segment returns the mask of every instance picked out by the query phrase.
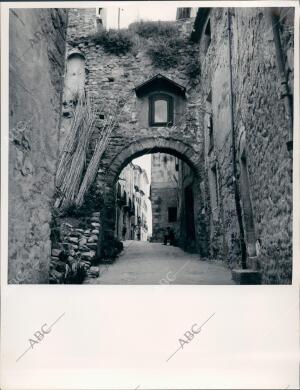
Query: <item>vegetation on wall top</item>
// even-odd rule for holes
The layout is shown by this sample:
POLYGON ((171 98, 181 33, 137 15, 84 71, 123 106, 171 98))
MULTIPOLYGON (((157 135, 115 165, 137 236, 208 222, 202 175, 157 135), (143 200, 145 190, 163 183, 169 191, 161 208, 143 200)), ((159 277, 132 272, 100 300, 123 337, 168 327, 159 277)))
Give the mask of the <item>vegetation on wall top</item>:
POLYGON ((181 58, 180 51, 184 48, 185 42, 182 38, 175 38, 151 40, 146 50, 153 64, 154 65, 165 70, 166 70, 175 66, 180 62, 181 58))
POLYGON ((178 32, 176 25, 172 22, 165 22, 157 21, 159 22, 151 21, 141 21, 133 23, 129 26, 129 30, 133 32, 141 37, 146 38, 154 38, 161 37, 170 38, 175 36, 178 32))
POLYGON ((102 45, 105 51, 111 54, 120 55, 128 53, 132 48, 134 44, 133 36, 131 32, 127 30, 116 30, 110 29, 112 30, 102 30, 96 33, 93 39, 96 44, 102 45))
MULTIPOLYGON (((79 41, 87 43, 92 42, 103 47, 106 52, 117 56, 137 52, 141 49, 145 51, 150 58, 154 66, 166 70, 173 68, 183 62, 187 64, 186 73, 192 79, 196 79, 200 74, 200 65, 198 59, 194 57, 194 53, 193 46, 195 45, 187 36, 183 36, 178 32, 179 25, 173 22, 151 21, 140 21, 130 25, 128 29, 115 30, 113 29, 107 30, 103 29, 92 36, 79 41)), ((71 44, 77 44, 80 42, 68 42, 71 44)))

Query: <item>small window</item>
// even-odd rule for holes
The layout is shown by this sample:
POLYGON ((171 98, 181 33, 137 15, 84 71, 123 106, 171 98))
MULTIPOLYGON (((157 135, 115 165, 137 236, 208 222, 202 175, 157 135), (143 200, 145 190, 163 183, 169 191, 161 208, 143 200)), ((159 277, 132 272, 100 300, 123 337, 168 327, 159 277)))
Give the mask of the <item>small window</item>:
POLYGON ((149 120, 150 126, 164 126, 173 124, 173 99, 171 96, 162 94, 158 94, 150 96, 149 101, 149 120))
POLYGON ((213 149, 214 145, 213 127, 213 120, 211 115, 210 114, 209 121, 208 129, 209 131, 209 152, 213 149))
POLYGON ((211 168, 212 176, 212 206, 213 210, 218 207, 219 203, 219 199, 218 182, 218 177, 216 165, 215 165, 211 168))
POLYGON ((168 222, 171 223, 176 222, 177 220, 177 207, 169 207, 168 210, 168 222))
POLYGON ((159 100, 155 100, 154 103, 154 119, 155 123, 166 123, 168 120, 168 104, 167 100, 161 99, 159 100))
POLYGON ((209 18, 206 25, 204 36, 204 52, 206 53, 211 43, 211 29, 210 18, 209 18))

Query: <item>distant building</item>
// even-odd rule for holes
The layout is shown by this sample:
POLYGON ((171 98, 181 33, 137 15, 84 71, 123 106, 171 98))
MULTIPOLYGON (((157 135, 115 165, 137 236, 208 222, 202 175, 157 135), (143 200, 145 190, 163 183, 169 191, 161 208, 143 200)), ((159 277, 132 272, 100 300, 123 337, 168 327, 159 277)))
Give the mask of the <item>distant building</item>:
POLYGON ((96 24, 97 30, 100 30, 101 28, 106 29, 108 24, 107 15, 108 17, 108 12, 107 8, 96 8, 96 24))
POLYGON ((176 19, 176 20, 180 20, 185 19, 197 17, 196 16, 198 8, 196 7, 179 7, 181 8, 177 8, 176 19))
POLYGON ((149 206, 149 180, 146 171, 139 166, 132 163, 129 163, 122 171, 116 186, 117 197, 116 218, 116 231, 118 239, 147 241, 148 235, 147 214, 149 206))
POLYGON ((174 156, 163 153, 156 153, 152 154, 151 169, 151 191, 152 213, 153 228, 152 239, 155 242, 162 242, 168 226, 178 235, 178 161, 174 156))
POLYGON ((168 227, 172 229, 175 235, 176 244, 187 250, 195 252, 196 248, 196 240, 195 217, 194 212, 195 208, 194 183, 194 174, 189 166, 181 160, 171 155, 163 153, 157 153, 152 155, 151 178, 151 193, 152 209, 153 229, 152 240, 155 242, 162 242, 168 227))

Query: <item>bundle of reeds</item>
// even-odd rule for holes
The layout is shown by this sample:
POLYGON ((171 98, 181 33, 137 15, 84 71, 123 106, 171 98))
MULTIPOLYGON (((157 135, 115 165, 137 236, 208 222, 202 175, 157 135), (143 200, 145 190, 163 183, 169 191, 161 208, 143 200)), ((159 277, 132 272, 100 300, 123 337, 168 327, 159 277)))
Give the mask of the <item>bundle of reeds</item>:
POLYGON ((74 110, 74 114, 71 128, 60 157, 59 162, 56 179, 57 197, 55 204, 55 208, 65 209, 73 205, 79 189, 86 161, 87 150, 89 141, 94 128, 94 124, 96 117, 96 113, 92 110, 89 99, 83 96, 78 99, 77 105, 74 110))
POLYGON ((84 177, 79 190, 75 203, 76 207, 80 207, 83 203, 85 195, 94 181, 97 174, 101 158, 107 146, 109 138, 112 132, 115 128, 124 109, 128 96, 123 99, 119 99, 114 109, 112 109, 102 129, 101 135, 98 140, 92 157, 90 161, 84 177))

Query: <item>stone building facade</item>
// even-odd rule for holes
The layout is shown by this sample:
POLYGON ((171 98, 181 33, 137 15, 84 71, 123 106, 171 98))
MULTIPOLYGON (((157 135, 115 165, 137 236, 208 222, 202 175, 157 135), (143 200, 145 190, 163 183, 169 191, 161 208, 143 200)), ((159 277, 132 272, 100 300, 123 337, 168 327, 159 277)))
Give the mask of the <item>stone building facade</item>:
MULTIPOLYGON (((92 107, 98 110, 98 116, 90 143, 87 161, 91 158, 105 121, 115 112, 119 119, 108 139, 92 189, 101 195, 98 248, 114 241, 116 234, 116 184, 122 169, 136 157, 150 153, 167 153, 183 161, 186 165, 178 175, 179 181, 184 182, 194 196, 195 247, 201 256, 220 259, 233 269, 246 270, 264 283, 290 283, 292 276, 292 161, 293 135, 293 35, 294 13, 292 8, 199 8, 195 17, 178 20, 171 23, 181 43, 168 63, 156 63, 151 56, 157 40, 163 46, 166 42, 140 35, 133 27, 129 29, 133 47, 116 53, 103 44, 95 9, 70 9, 68 13, 68 25, 66 30, 66 10, 18 10, 20 18, 29 18, 29 23, 22 23, 15 20, 11 35, 12 70, 23 76, 25 85, 42 84, 35 90, 38 110, 49 121, 33 125, 38 135, 32 142, 21 139, 13 142, 10 160, 11 193, 10 206, 10 280, 16 276, 18 259, 25 252, 31 266, 36 255, 40 260, 39 282, 45 282, 50 260, 50 204, 54 191, 54 179, 58 148, 62 151, 66 139, 71 130, 72 111, 79 96, 89 96, 92 107), (48 41, 40 49, 34 45, 37 71, 32 73, 32 60, 21 64, 16 58, 28 39, 43 25, 37 22, 45 19, 43 26, 49 27, 51 40, 42 35, 42 40, 48 41), (45 171, 51 176, 43 185, 46 191, 38 191, 35 197, 32 187, 45 171), (66 72, 62 103, 60 108, 61 76, 65 66, 66 72), (15 204, 24 205, 25 213, 14 209, 15 204), (66 34, 66 57, 64 62, 65 30, 66 34), (20 221, 26 221, 26 229, 20 221), (39 243, 32 249, 37 239, 39 243)), ((24 112, 31 114, 33 105, 29 104, 32 95, 20 87, 15 78, 11 78, 11 127, 14 128, 24 112)), ((24 282, 38 282, 33 273, 24 277, 24 282)), ((186 229, 181 228, 183 243, 186 229)))
POLYGON ((9 22, 9 133, 9 213, 8 236, 8 283, 49 283, 49 268, 51 253, 52 202, 55 190, 55 179, 59 148, 59 139, 61 112, 61 93, 63 86, 63 80, 65 61, 65 42, 67 22, 67 11, 63 9, 10 9, 9 22))
POLYGON ((257 270, 261 273, 263 283, 287 283, 291 281, 292 267, 292 134, 293 54, 293 9, 235 9, 199 10, 196 18, 193 39, 199 43, 199 54, 201 60, 201 81, 197 88, 199 92, 200 120, 203 124, 204 140, 204 160, 210 207, 207 211, 210 222, 210 238, 212 254, 226 259, 231 267, 237 267, 239 263, 245 268, 257 270))
POLYGON ((175 244, 190 252, 198 252, 198 244, 200 232, 196 232, 197 223, 196 225, 197 211, 199 208, 197 193, 197 187, 198 183, 194 173, 190 166, 180 159, 171 155, 164 153, 152 154, 151 174, 152 172, 151 183, 152 217, 153 225, 153 230, 152 241, 157 242, 163 242, 168 227, 175 233, 175 244))
POLYGON ((116 184, 117 188, 116 215, 116 229, 115 227, 116 237, 120 240, 136 240, 147 241, 148 237, 148 230, 147 217, 149 205, 149 181, 146 172, 137 165, 130 162, 122 171, 116 184))
MULTIPOLYGON (((124 99, 126 103, 119 118, 119 122, 109 138, 107 146, 99 167, 99 171, 96 181, 97 188, 105 195, 104 240, 108 241, 114 237, 115 221, 115 183, 122 169, 134 158, 148 153, 170 150, 174 154, 189 162, 199 177, 203 168, 200 162, 201 139, 202 135, 198 130, 194 116, 195 108, 193 104, 188 104, 186 97, 186 89, 183 85, 191 87, 193 83, 186 71, 188 57, 184 55, 185 51, 191 52, 195 48, 192 44, 186 48, 182 47, 181 65, 172 67, 167 71, 155 66, 143 48, 143 38, 138 45, 138 51, 133 50, 125 54, 116 55, 107 52, 101 44, 97 44, 91 37, 95 33, 94 12, 88 9, 69 10, 69 24, 67 44, 68 53, 81 52, 85 62, 85 89, 95 107, 101 107, 100 119, 96 122, 96 126, 91 144, 91 154, 94 145, 101 132, 101 127, 112 106, 117 106, 117 99, 124 99), (152 126, 149 122, 149 96, 157 93, 167 93, 174 103, 174 121, 172 125, 152 126), (90 26, 89 32, 86 26, 90 26)), ((193 19, 182 22, 174 22, 184 38, 188 41, 193 27, 193 19)), ((203 239, 201 254, 205 254, 207 244, 203 239)), ((64 134, 68 134, 68 123, 62 127, 64 134)), ((72 120, 67 117, 66 122, 72 120)))
POLYGON ((152 224, 153 228, 152 239, 153 242, 163 242, 168 226, 174 232, 176 239, 178 236, 178 170, 175 169, 178 165, 178 159, 171 155, 164 153, 151 154, 151 191, 152 213, 152 224))

